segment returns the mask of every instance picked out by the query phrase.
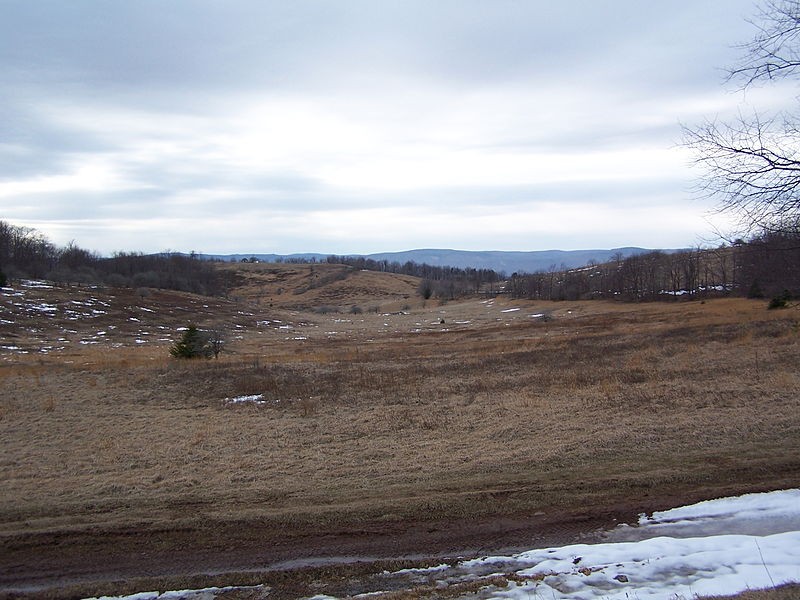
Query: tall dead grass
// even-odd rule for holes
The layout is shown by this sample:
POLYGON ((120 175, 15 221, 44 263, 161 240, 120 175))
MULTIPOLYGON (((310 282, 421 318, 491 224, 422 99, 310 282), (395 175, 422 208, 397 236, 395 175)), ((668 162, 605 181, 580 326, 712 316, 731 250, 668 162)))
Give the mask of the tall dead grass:
MULTIPOLYGON (((551 322, 477 320, 458 331, 380 336, 360 323, 343 339, 306 340, 302 346, 248 332, 221 360, 180 362, 166 358, 166 351, 132 349, 116 357, 89 350, 66 361, 24 362, 0 369, 0 432, 5 446, 1 463, 0 534, 76 527, 168 524, 251 518, 316 524, 523 514, 567 504, 610 502, 669 489, 750 489, 798 481, 800 343, 790 315, 782 318, 749 304, 723 301, 663 307, 581 303, 556 308, 551 322), (260 394, 265 404, 229 405, 224 399, 260 394)), ((449 320, 476 308, 449 305, 449 320)), ((365 315, 379 329, 385 317, 365 315)))

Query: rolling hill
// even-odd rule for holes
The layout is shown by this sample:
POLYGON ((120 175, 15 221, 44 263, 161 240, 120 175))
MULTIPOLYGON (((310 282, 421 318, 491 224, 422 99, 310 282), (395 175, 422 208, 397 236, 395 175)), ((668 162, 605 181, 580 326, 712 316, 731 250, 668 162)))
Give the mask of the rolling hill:
MULTIPOLYGON (((345 256, 363 257, 374 260, 404 263, 409 261, 419 264, 464 268, 491 269, 509 274, 516 272, 532 273, 547 270, 554 266, 559 269, 581 267, 592 261, 600 263, 606 262, 618 253, 625 257, 650 251, 636 246, 610 249, 526 251, 470 251, 446 249, 419 249, 396 252, 376 253, 364 255, 350 254, 345 256)), ((203 255, 203 257, 228 261, 236 261, 254 257, 263 262, 272 262, 297 259, 324 261, 330 254, 308 253, 284 255, 274 254, 248 253, 249 254, 203 255)))

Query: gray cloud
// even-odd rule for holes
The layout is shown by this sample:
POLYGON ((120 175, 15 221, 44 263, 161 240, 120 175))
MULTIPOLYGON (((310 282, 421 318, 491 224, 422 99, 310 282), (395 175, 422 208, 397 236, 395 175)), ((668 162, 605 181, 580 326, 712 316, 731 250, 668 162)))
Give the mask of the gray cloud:
POLYGON ((441 245, 488 248, 586 247, 607 239, 612 246, 655 238, 659 227, 668 246, 686 245, 696 238, 708 206, 687 199, 691 173, 674 147, 681 134, 678 123, 738 110, 742 99, 724 90, 720 69, 737 58, 732 44, 747 39, 752 30, 743 18, 754 12, 751 0, 651 3, 628 0, 578 0, 571 2, 373 0, 276 2, 192 0, 119 2, 6 0, 0 27, 0 210, 4 216, 104 251, 126 243, 145 250, 192 246, 196 235, 225 222, 204 251, 329 251, 342 253, 441 245), (577 217, 595 213, 595 232, 577 217))

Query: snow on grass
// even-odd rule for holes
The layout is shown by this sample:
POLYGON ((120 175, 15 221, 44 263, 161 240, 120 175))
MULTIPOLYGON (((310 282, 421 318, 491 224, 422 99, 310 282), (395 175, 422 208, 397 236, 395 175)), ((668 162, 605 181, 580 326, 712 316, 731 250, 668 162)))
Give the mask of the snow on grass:
POLYGON ((234 592, 251 592, 266 589, 262 584, 257 586, 244 586, 212 587, 196 590, 190 590, 172 591, 161 593, 157 591, 149 592, 144 592, 122 597, 114 597, 104 596, 87 599, 85 600, 211 600, 220 594, 234 592))
POLYGON ((54 286, 44 281, 36 280, 24 280, 21 282, 23 287, 34 289, 52 289, 54 286))
POLYGON ((492 557, 462 563, 461 567, 474 568, 495 564, 520 583, 498 591, 490 597, 520 599, 538 595, 556 600, 586 600, 603 598, 608 600, 693 598, 697 595, 730 595, 749 589, 767 588, 800 580, 800 489, 713 500, 640 517, 638 526, 644 539, 634 541, 576 545, 528 551, 511 557, 492 557), (761 529, 775 532, 764 535, 726 534, 706 535, 709 522, 717 522, 723 528, 736 521, 754 522, 761 529), (680 537, 661 535, 665 525, 683 524, 680 537))
POLYGON ((404 569, 391 573, 388 571, 384 571, 384 574, 402 575, 403 574, 427 574, 445 571, 450 568, 449 564, 444 563, 439 565, 431 567, 423 568, 414 568, 404 569))
POLYGON ((727 499, 706 501, 691 505, 653 513, 651 516, 641 515, 638 524, 656 528, 660 524, 684 522, 695 522, 709 520, 727 519, 732 517, 753 519, 772 518, 778 516, 795 515, 800 512, 800 489, 757 494, 749 494, 727 499))
POLYGON ((508 308, 510 309, 505 309, 501 310, 501 313, 507 313, 516 312, 522 310, 519 308, 508 308))
POLYGON ((573 545, 556 549, 534 550, 514 557, 520 566, 528 562, 532 566, 514 571, 523 583, 497 593, 496 598, 528 598, 532 593, 556 600, 603 598, 609 600, 686 597, 690 598, 696 595, 729 595, 748 589, 766 588, 800 579, 800 531, 757 538, 752 536, 733 535, 680 539, 661 537, 638 541, 591 545, 573 545))
POLYGON ((245 395, 232 398, 225 398, 225 404, 245 404, 249 403, 259 405, 263 405, 268 403, 262 398, 264 398, 263 394, 257 394, 255 395, 245 395))
POLYGON ((59 309, 54 305, 42 302, 38 304, 29 304, 27 307, 28 310, 37 311, 47 313, 55 313, 59 309))

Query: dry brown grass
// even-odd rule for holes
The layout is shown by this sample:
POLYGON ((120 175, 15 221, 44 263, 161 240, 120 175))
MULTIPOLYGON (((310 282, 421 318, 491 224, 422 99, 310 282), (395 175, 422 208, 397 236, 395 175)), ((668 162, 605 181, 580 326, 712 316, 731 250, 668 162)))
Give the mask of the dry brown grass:
MULTIPOLYGON (((800 479, 799 338, 796 311, 766 311, 764 304, 743 300, 637 305, 591 302, 541 304, 475 300, 395 314, 321 315, 264 310, 235 303, 217 305, 217 321, 240 324, 220 360, 180 362, 167 358, 169 341, 116 348, 89 346, 46 355, 6 355, 0 366, 0 482, 0 536, 7 540, 42 533, 139 528, 190 528, 198 523, 259 521, 284 526, 339 530, 364 524, 529 514, 682 492, 691 499, 798 484, 800 479), (225 398, 262 393, 265 405, 229 405, 225 398), (291 330, 257 324, 269 319, 291 324, 291 330), (546 310, 551 321, 530 317, 546 310)), ((49 334, 45 322, 36 338, 60 335, 57 326, 49 334)))
POLYGON ((300 308, 311 309, 325 306, 346 315, 354 305, 367 313, 371 307, 380 307, 381 311, 400 311, 402 306, 421 303, 416 294, 419 279, 409 276, 371 271, 363 271, 344 265, 320 263, 308 264, 235 263, 218 265, 222 270, 234 272, 236 279, 236 288, 232 295, 238 299, 257 304, 266 308, 300 308))
POLYGON ((790 584, 767 590, 750 590, 734 596, 726 596, 704 597, 704 600, 797 600, 800 596, 800 585, 796 584, 790 584))

